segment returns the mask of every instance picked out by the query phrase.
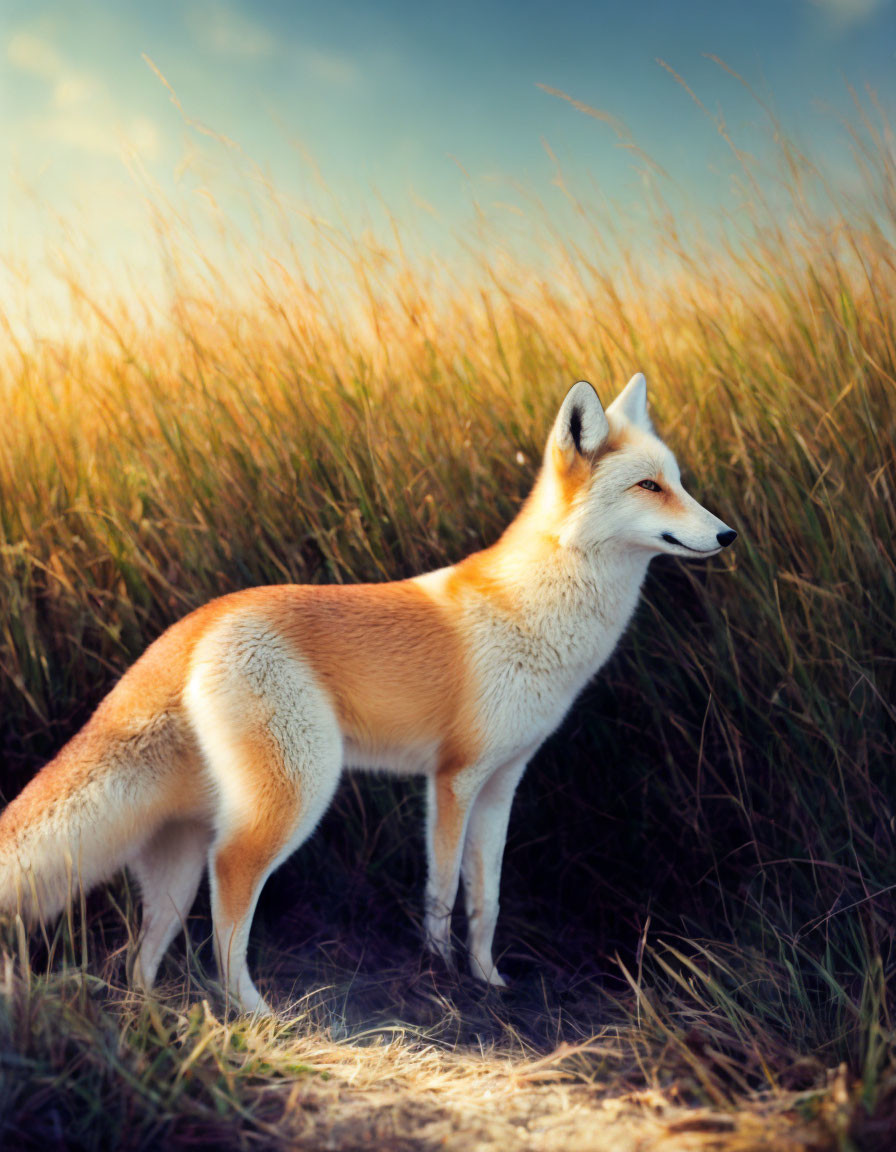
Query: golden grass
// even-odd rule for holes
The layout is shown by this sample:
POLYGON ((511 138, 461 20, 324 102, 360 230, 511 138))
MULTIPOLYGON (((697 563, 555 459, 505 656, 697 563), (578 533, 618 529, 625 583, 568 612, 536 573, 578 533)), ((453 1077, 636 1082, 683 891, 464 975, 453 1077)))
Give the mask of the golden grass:
POLYGON ((100 980, 71 971, 48 981, 37 996, 18 987, 7 963, 3 992, 10 1015, 4 1022, 6 1078, 0 1087, 0 1135, 21 1148, 45 1146, 56 1130, 69 1147, 106 1147, 110 1139, 127 1139, 131 1147, 190 1147, 212 1141, 222 1147, 344 1147, 411 1148, 584 1149, 613 1152, 650 1148, 700 1152, 835 1150, 863 1114, 861 1093, 842 1068, 811 1090, 746 1093, 735 1110, 723 1103, 696 1105, 682 1081, 665 1078, 662 1083, 632 1060, 630 1044, 640 1042, 609 1026, 582 1044, 562 1044, 547 1056, 527 1050, 511 1032, 499 1046, 452 1048, 437 1036, 394 1026, 336 1042, 299 1002, 279 1021, 223 1021, 206 1000, 181 1004, 171 988, 164 1002, 138 1002, 100 980), (112 1012, 98 1006, 101 998, 114 1005, 112 1012))
MULTIPOLYGON (((0 660, 7 797, 78 724, 117 675, 166 624, 211 596, 249 583, 389 579, 450 561, 495 538, 533 479, 548 423, 569 382, 589 377, 607 401, 635 369, 647 373, 656 421, 678 453, 691 491, 741 533, 735 551, 705 568, 659 563, 630 637, 568 726, 532 766, 513 813, 500 940, 523 987, 519 1000, 474 1006, 488 1039, 477 1055, 474 1027, 445 1028, 474 1010, 446 992, 429 1014, 435 1033, 414 1025, 401 965, 384 987, 395 1025, 357 999, 343 1040, 327 1038, 335 1008, 283 1025, 226 1024, 200 1004, 133 1004, 108 983, 58 972, 59 945, 29 987, 7 969, 0 1106, 8 1132, 52 1134, 52 1093, 63 1094, 55 1124, 75 1125, 85 1148, 128 1132, 135 1148, 207 1140, 239 1147, 331 1135, 336 1147, 458 1147, 472 1140, 504 1147, 846 1148, 883 1139, 896 1097, 894 1033, 890 1012, 896 844, 894 713, 896 474, 896 174, 892 137, 873 106, 853 131, 862 193, 843 196, 785 139, 778 171, 758 170, 734 148, 742 179, 731 216, 698 225, 658 202, 650 235, 627 247, 626 228, 569 194, 570 231, 533 206, 529 224, 544 246, 531 261, 478 239, 458 267, 406 257, 405 240, 353 236, 345 225, 296 224, 271 192, 277 242, 221 264, 162 206, 156 207, 170 277, 168 305, 97 300, 76 269, 68 275, 87 326, 78 337, 6 345, 0 447, 0 660), (573 973, 578 981, 571 1008, 538 996, 573 973), (574 1047, 522 1039, 520 1022, 541 1015, 540 1035, 574 1047)), ((303 917, 288 929, 315 954, 296 962, 275 900, 257 931, 261 983, 307 988, 362 965, 366 949, 389 958, 420 873, 417 807, 408 793, 370 785, 360 806, 351 786, 289 875, 303 917)), ((88 952, 120 964, 121 930, 100 919, 88 952)))

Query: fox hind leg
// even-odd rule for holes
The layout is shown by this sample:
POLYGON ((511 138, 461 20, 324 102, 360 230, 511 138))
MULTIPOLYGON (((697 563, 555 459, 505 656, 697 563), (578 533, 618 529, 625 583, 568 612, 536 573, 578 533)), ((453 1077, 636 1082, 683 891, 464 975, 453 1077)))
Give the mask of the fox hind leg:
POLYGON ((209 867, 216 954, 221 975, 227 990, 243 1012, 271 1012, 253 983, 248 970, 246 955, 250 928, 258 898, 268 876, 306 840, 329 804, 338 782, 341 768, 341 755, 334 748, 326 763, 317 757, 312 787, 306 780, 300 789, 282 776, 256 795, 251 809, 241 819, 229 821, 212 846, 209 856, 209 867))
POLYGON ((302 839, 298 796, 281 795, 275 808, 268 807, 253 814, 251 819, 233 826, 213 845, 209 859, 209 868, 216 957, 225 988, 242 1011, 268 1014, 270 1009, 256 988, 249 974, 246 957, 250 928, 258 898, 266 879, 274 869, 302 839))
POLYGON ((278 639, 253 625, 245 635, 236 630, 216 640, 187 690, 188 707, 217 795, 214 839, 209 852, 209 874, 216 955, 225 989, 242 1011, 268 1013, 269 1009, 250 978, 246 957, 250 927, 259 895, 268 876, 308 837, 331 800, 341 775, 342 741, 338 720, 329 699, 303 661, 286 652, 278 639))
POLYGON ((148 992, 152 987, 162 958, 177 932, 184 923, 195 898, 205 868, 211 835, 210 828, 198 821, 180 821, 166 824, 143 846, 128 865, 139 883, 143 904, 141 941, 134 968, 134 982, 148 992))

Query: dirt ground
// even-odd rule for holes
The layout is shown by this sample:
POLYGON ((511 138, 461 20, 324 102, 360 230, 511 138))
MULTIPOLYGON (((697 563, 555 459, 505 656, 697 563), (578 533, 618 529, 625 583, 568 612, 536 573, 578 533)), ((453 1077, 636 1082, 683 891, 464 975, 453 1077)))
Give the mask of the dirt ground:
POLYGON ((569 1082, 562 1072, 531 1065, 503 1074, 490 1074, 471 1085, 468 1071, 456 1085, 431 1083, 421 1091, 391 1083, 356 1088, 339 1073, 327 1082, 299 1083, 269 1101, 272 1118, 259 1126, 275 1143, 334 1150, 377 1149, 386 1152, 467 1152, 488 1148, 500 1152, 569 1152, 825 1152, 873 1145, 847 1142, 850 1125, 846 1096, 841 1094, 842 1112, 828 1096, 823 1102, 809 1094, 755 1101, 755 1107, 735 1112, 675 1105, 659 1090, 609 1097, 601 1086, 569 1082))

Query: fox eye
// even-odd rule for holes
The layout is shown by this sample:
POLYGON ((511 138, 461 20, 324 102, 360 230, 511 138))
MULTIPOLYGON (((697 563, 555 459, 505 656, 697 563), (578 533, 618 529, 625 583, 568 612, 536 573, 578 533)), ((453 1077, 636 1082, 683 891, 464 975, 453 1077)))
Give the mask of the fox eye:
POLYGON ((648 479, 639 482, 639 486, 651 492, 661 492, 662 489, 655 481, 648 479))

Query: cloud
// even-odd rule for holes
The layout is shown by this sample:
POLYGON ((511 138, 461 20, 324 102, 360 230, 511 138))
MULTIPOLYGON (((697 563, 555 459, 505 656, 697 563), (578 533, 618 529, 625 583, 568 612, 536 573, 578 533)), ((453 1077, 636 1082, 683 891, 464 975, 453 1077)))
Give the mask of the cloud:
POLYGON ((111 121, 105 116, 80 110, 76 111, 54 111, 34 117, 29 124, 29 131, 33 138, 95 156, 119 157, 122 152, 135 152, 148 159, 153 159, 159 152, 160 134, 157 124, 147 117, 135 117, 126 122, 111 121))
POLYGON ((22 72, 48 80, 53 80, 63 72, 64 66, 60 56, 53 45, 46 40, 26 31, 20 31, 12 35, 7 45, 7 58, 14 68, 22 72))
POLYGON ((51 86, 53 103, 59 108, 66 108, 85 103, 102 92, 102 84, 94 74, 74 67, 65 61, 54 45, 49 40, 26 31, 20 31, 13 34, 7 45, 7 57, 11 65, 17 70, 45 81, 51 86))
MULTIPOLYGON (((216 56, 247 60, 270 57, 276 54, 280 46, 274 35, 264 26, 247 13, 219 0, 199 0, 187 10, 186 21, 197 45, 204 51, 216 56)), ((298 70, 303 71, 313 80, 329 86, 346 87, 354 85, 359 78, 360 72, 356 62, 347 55, 306 44, 290 46, 290 55, 298 70)))
POLYGON ((6 45, 7 59, 15 70, 46 82, 49 98, 43 109, 23 118, 23 135, 29 142, 41 141, 95 156, 118 156, 123 149, 151 158, 158 154, 161 138, 157 124, 146 116, 136 116, 125 119, 113 112, 116 102, 99 75, 72 65, 49 39, 21 29, 11 36, 6 45))
POLYGON ((889 0, 809 0, 812 6, 824 13, 832 25, 839 29, 845 29, 866 23, 888 4, 889 0))
POLYGON ((359 67, 350 57, 337 53, 333 53, 311 48, 304 48, 299 51, 298 58, 300 66, 305 68, 312 78, 327 84, 346 87, 356 83, 360 75, 359 67))
POLYGON ((225 3, 196 3, 187 10, 187 23, 197 42, 201 47, 215 55, 234 58, 258 58, 272 56, 276 48, 276 41, 266 28, 246 14, 225 3))
POLYGON ((90 74, 70 72, 64 74, 56 81, 53 91, 53 102, 58 108, 63 109, 86 103, 102 93, 102 85, 98 79, 90 74))

